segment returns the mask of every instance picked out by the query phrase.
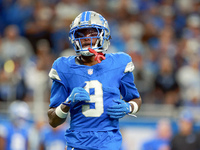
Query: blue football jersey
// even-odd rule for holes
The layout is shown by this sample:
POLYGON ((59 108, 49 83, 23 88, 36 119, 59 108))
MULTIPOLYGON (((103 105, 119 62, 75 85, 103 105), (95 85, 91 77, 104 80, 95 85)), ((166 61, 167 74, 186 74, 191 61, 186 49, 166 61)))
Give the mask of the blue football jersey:
POLYGON ((65 129, 62 127, 61 127, 54 129, 49 126, 44 126, 40 131, 40 137, 41 141, 40 141, 44 146, 46 150, 64 150, 66 145, 66 141, 64 137, 65 133, 65 129))
POLYGON ((92 66, 80 65, 75 62, 75 56, 65 57, 61 57, 57 59, 54 63, 49 75, 53 82, 51 92, 50 107, 56 107, 65 101, 75 87, 82 87, 86 83, 84 89, 89 93, 90 97, 90 102, 81 102, 76 105, 72 108, 70 108, 70 115, 71 119, 70 124, 70 129, 78 131, 105 131, 109 130, 118 129, 119 127, 118 119, 112 119, 108 116, 106 111, 108 106, 113 105, 116 103, 112 100, 120 99, 122 95, 122 97, 125 101, 129 101, 134 98, 138 98, 139 94, 135 86, 134 81, 134 77, 132 72, 134 68, 131 58, 128 54, 122 53, 113 53, 105 55, 106 59, 102 61, 102 62, 92 66))
POLYGON ((5 150, 27 150, 28 148, 28 131, 29 129, 27 125, 27 129, 24 125, 24 127, 20 127, 20 128, 15 127, 15 125, 9 121, 4 121, 6 122, 0 123, 0 136, 2 136, 5 140, 6 141, 5 150))

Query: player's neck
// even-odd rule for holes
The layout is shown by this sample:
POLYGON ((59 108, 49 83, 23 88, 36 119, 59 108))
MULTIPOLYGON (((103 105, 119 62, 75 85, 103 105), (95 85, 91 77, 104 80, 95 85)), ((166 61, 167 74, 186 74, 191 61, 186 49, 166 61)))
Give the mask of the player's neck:
POLYGON ((81 56, 77 57, 77 60, 79 64, 83 65, 92 66, 98 64, 98 62, 93 58, 95 58, 94 54, 93 56, 81 56))

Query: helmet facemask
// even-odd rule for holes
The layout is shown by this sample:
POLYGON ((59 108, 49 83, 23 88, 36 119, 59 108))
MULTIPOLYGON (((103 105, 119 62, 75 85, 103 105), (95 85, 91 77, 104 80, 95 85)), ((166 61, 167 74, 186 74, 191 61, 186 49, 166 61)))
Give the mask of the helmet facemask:
POLYGON ((78 17, 77 16, 71 26, 71 29, 69 34, 69 38, 72 44, 73 45, 77 55, 81 55, 88 56, 94 55, 94 54, 89 52, 88 49, 89 47, 93 49, 97 52, 103 52, 107 50, 110 43, 110 31, 106 20, 99 14, 95 12, 91 11, 81 13, 78 17), (89 39, 87 40, 91 42, 90 43, 86 42, 86 45, 84 44, 85 43, 80 41, 88 41, 83 39, 89 39), (88 17, 89 16, 87 21, 83 20, 83 19, 85 15, 87 20, 87 15, 88 17), (90 30, 92 32, 86 32, 86 30, 90 30), (84 33, 88 33, 87 35, 84 33), (95 40, 95 44, 94 42, 95 40))

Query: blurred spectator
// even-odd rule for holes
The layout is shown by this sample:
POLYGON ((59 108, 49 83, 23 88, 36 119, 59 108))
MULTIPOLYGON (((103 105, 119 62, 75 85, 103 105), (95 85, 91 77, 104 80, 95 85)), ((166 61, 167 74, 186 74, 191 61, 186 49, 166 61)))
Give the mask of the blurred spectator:
POLYGON ((155 87, 154 86, 154 79, 155 77, 153 71, 148 68, 146 68, 145 64, 144 59, 141 54, 133 53, 132 52, 132 57, 135 65, 137 66, 134 70, 134 75, 135 83, 137 86, 138 90, 140 90, 140 94, 144 99, 144 103, 147 103, 154 102, 154 98, 152 94, 150 93, 153 93, 155 87), (149 101, 146 101, 147 100, 149 101))
POLYGON ((48 125, 47 125, 42 128, 41 127, 40 134, 40 150, 64 150, 66 145, 65 134, 64 136, 66 128, 66 124, 64 124, 56 128, 53 128, 48 125))
POLYGON ((19 31, 17 26, 15 25, 9 25, 11 26, 7 26, 5 30, 5 34, 2 38, 2 42, 0 46, 0 59, 4 60, 5 61, 11 59, 18 59, 21 61, 21 65, 24 66, 32 55, 33 55, 33 51, 32 47, 27 39, 22 36, 19 35, 19 31))
POLYGON ((182 100, 183 98, 184 104, 184 105, 195 106, 200 106, 200 79, 199 58, 198 56, 195 56, 191 58, 190 57, 189 64, 181 67, 177 72, 177 77, 178 83, 180 87, 180 92, 182 100))
POLYGON ((187 64, 187 57, 186 59, 184 52, 185 54, 184 50, 185 42, 184 40, 179 40, 181 41, 177 41, 177 48, 176 53, 174 57, 174 70, 177 72, 180 68, 181 67, 187 64))
POLYGON ((187 23, 185 27, 185 29, 183 33, 183 37, 188 39, 189 38, 200 38, 200 34, 199 36, 200 30, 200 19, 199 15, 194 14, 190 14, 192 15, 189 15, 186 21, 188 21, 185 23, 187 23))
POLYGON ((172 134, 172 129, 171 125, 170 120, 166 119, 160 119, 157 124, 156 129, 156 133, 155 137, 154 137, 148 141, 145 142, 142 147, 142 150, 170 150, 170 142, 172 134))
POLYGON ((10 115, 10 120, 6 122, 6 121, 1 124, 0 125, 0 149, 3 150, 27 150, 29 141, 28 139, 29 135, 30 124, 29 122, 31 117, 30 114, 29 105, 28 107, 27 103, 20 101, 14 101, 9 107, 8 111, 10 115))
POLYGON ((155 87, 156 103, 166 104, 170 104, 174 105, 178 103, 179 98, 177 93, 178 93, 179 88, 175 76, 173 65, 173 63, 169 57, 162 57, 161 59, 160 57, 159 71, 155 78, 155 87))
POLYGON ((161 32, 160 30, 158 44, 156 48, 157 52, 158 53, 160 57, 162 57, 166 56, 172 59, 173 59, 175 55, 177 50, 176 41, 173 28, 170 26, 166 26, 166 28, 165 26, 161 32))
POLYGON ((51 33, 51 25, 53 17, 54 14, 52 9, 47 5, 46 5, 44 1, 37 1, 35 2, 34 15, 34 19, 32 19, 28 22, 26 24, 26 29, 25 34, 26 38, 30 41, 34 49, 35 52, 36 50, 36 45, 39 40, 44 39, 48 40, 48 43, 49 41, 52 48, 51 33))
POLYGON ((171 150, 196 150, 200 149, 200 140, 197 134, 198 133, 195 133, 193 129, 195 121, 191 112, 191 110, 187 110, 187 109, 181 112, 178 124, 179 125, 179 129, 178 133, 176 133, 173 137, 171 141, 171 150))
POLYGON ((48 41, 44 39, 43 39, 37 42, 37 44, 36 57, 33 57, 26 67, 25 76, 25 82, 29 91, 29 100, 32 100, 33 104, 34 116, 36 121, 43 120, 45 120, 46 116, 44 112, 45 112, 45 104, 43 103, 47 102, 50 90, 50 79, 48 78, 48 74, 50 70, 52 62, 54 61, 54 58, 52 54, 51 53, 51 49, 48 41))
POLYGON ((24 82, 24 68, 27 62, 32 55, 32 51, 31 47, 29 43, 25 38, 18 35, 18 30, 16 26, 12 25, 7 27, 5 33, 5 37, 2 38, 0 42, 0 101, 12 101, 10 100, 17 99, 24 100, 27 91, 26 86, 24 82))
POLYGON ((27 94, 27 88, 25 84, 24 77, 24 69, 21 65, 20 59, 16 59, 12 60, 7 60, 0 68, 0 101, 3 101, 8 102, 14 100, 12 99, 16 99, 25 100, 25 98, 27 94))

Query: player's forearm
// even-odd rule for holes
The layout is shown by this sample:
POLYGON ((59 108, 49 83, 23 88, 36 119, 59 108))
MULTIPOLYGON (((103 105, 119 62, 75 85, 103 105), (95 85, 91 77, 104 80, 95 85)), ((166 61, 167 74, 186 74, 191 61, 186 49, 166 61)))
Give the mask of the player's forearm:
MULTIPOLYGON (((142 102, 141 97, 133 99, 130 101, 128 102, 135 102, 138 106, 138 108, 136 112, 138 112, 140 109, 142 102)), ((133 107, 136 107, 132 104, 134 103, 130 103, 132 108, 132 112, 135 108, 133 107)))
MULTIPOLYGON (((54 128, 60 125, 65 122, 66 118, 67 117, 63 118, 59 117, 56 113, 56 108, 49 108, 48 112, 49 124, 54 128)), ((61 104, 61 110, 66 113, 69 111, 69 107, 66 106, 61 104)))

